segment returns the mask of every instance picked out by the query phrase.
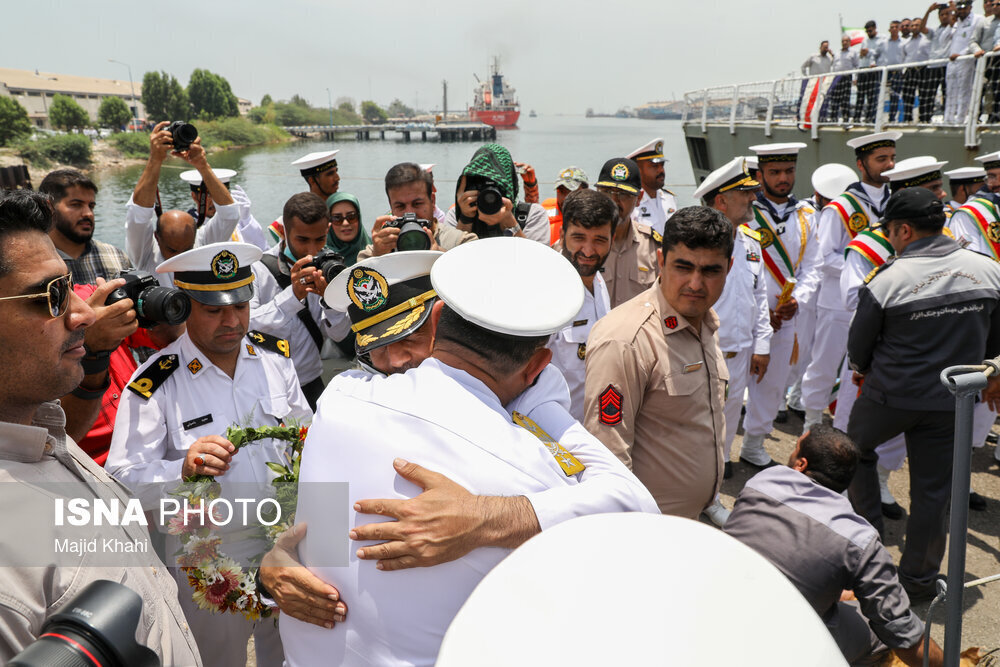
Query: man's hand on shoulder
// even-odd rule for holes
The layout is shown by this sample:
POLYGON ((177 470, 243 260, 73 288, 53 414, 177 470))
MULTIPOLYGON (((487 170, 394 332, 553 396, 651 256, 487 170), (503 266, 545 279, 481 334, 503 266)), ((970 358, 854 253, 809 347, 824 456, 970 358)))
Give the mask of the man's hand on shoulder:
POLYGON ((363 560, 377 560, 377 568, 388 571, 416 567, 427 567, 455 560, 482 546, 515 547, 541 530, 529 501, 523 497, 496 497, 476 496, 445 476, 397 458, 392 464, 399 475, 424 489, 423 493, 408 500, 386 499, 362 500, 355 504, 356 512, 390 517, 396 520, 369 524, 351 529, 350 538, 357 541, 380 541, 377 545, 358 548, 357 557, 363 560))
POLYGON ((322 581, 301 564, 297 556, 297 546, 306 534, 306 524, 297 524, 280 536, 271 550, 263 557, 259 572, 261 581, 281 611, 301 621, 331 629, 334 624, 345 620, 348 607, 339 599, 339 591, 334 587, 322 581))

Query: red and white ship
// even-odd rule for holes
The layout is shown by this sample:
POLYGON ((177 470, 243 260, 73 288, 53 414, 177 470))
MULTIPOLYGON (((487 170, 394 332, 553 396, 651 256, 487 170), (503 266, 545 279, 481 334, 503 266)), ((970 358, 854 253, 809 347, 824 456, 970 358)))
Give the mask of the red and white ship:
POLYGON ((515 127, 520 115, 520 107, 515 95, 515 89, 509 86, 500 72, 499 57, 494 57, 493 62, 488 80, 484 82, 475 77, 479 84, 474 93, 474 102, 469 108, 469 116, 471 120, 476 120, 494 127, 503 128, 515 127))

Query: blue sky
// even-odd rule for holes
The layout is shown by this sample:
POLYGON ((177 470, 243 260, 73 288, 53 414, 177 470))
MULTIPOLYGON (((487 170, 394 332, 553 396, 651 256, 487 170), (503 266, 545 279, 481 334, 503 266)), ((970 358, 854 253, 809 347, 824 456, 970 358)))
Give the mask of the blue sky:
POLYGON ((701 86, 775 78, 793 72, 824 38, 837 42, 839 12, 847 26, 858 26, 873 17, 885 33, 890 18, 924 14, 924 2, 852 0, 818 3, 791 0, 639 1, 627 2, 512 0, 489 2, 371 0, 351 3, 315 0, 260 1, 185 0, 157 3, 90 0, 86 3, 50 0, 6 4, 0 66, 125 79, 128 71, 107 58, 129 63, 136 80, 147 70, 167 70, 185 84, 193 68, 204 67, 228 77, 236 94, 258 103, 265 92, 283 100, 298 92, 316 105, 326 105, 328 87, 333 97, 372 98, 383 104, 398 96, 410 106, 440 107, 442 78, 449 81, 449 108, 456 109, 471 99, 474 72, 484 76, 491 54, 502 55, 505 73, 525 106, 546 113, 582 114, 587 107, 605 111, 670 97, 701 86))

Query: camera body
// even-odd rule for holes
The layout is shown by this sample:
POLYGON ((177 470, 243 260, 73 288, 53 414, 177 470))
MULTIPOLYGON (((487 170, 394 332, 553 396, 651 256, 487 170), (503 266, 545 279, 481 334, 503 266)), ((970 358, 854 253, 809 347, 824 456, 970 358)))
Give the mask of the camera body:
POLYGON ((338 274, 346 268, 345 260, 342 255, 328 248, 324 248, 319 252, 313 256, 313 260, 304 266, 314 267, 322 273, 327 282, 331 282, 338 274))
POLYGON ((467 189, 474 189, 478 192, 476 205, 479 212, 488 215, 492 215, 497 213, 503 208, 503 192, 499 185, 491 179, 482 177, 476 179, 467 185, 467 189))
POLYGON ((172 121, 165 129, 171 134, 174 151, 181 152, 188 150, 193 142, 198 138, 198 131, 194 125, 181 121, 172 121))
POLYGON ((423 229, 433 231, 433 227, 428 220, 417 218, 415 213, 410 212, 386 222, 384 226, 399 229, 399 235, 397 239, 396 249, 400 251, 429 250, 432 242, 423 229))
POLYGON ((127 298, 132 299, 138 318, 138 326, 148 328, 160 323, 175 325, 183 322, 188 318, 191 308, 189 296, 178 289, 160 286, 158 280, 151 274, 135 270, 125 270, 116 277, 126 279, 125 285, 111 292, 105 302, 107 306, 127 298))

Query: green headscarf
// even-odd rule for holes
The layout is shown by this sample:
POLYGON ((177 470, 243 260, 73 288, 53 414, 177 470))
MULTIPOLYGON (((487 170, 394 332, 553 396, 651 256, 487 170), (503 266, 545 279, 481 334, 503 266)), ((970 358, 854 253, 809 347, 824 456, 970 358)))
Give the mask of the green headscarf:
POLYGON ((474 154, 471 161, 463 170, 462 174, 467 176, 472 175, 488 178, 496 182, 503 190, 504 195, 516 204, 518 193, 518 179, 512 158, 507 148, 495 143, 482 145, 474 154))
POLYGON ((354 206, 358 214, 358 233, 353 241, 345 242, 338 239, 332 229, 328 232, 327 247, 342 255, 346 264, 350 266, 356 263, 358 253, 373 242, 362 221, 359 201, 354 195, 343 192, 337 192, 327 198, 326 205, 329 211, 337 202, 346 201, 354 206))

